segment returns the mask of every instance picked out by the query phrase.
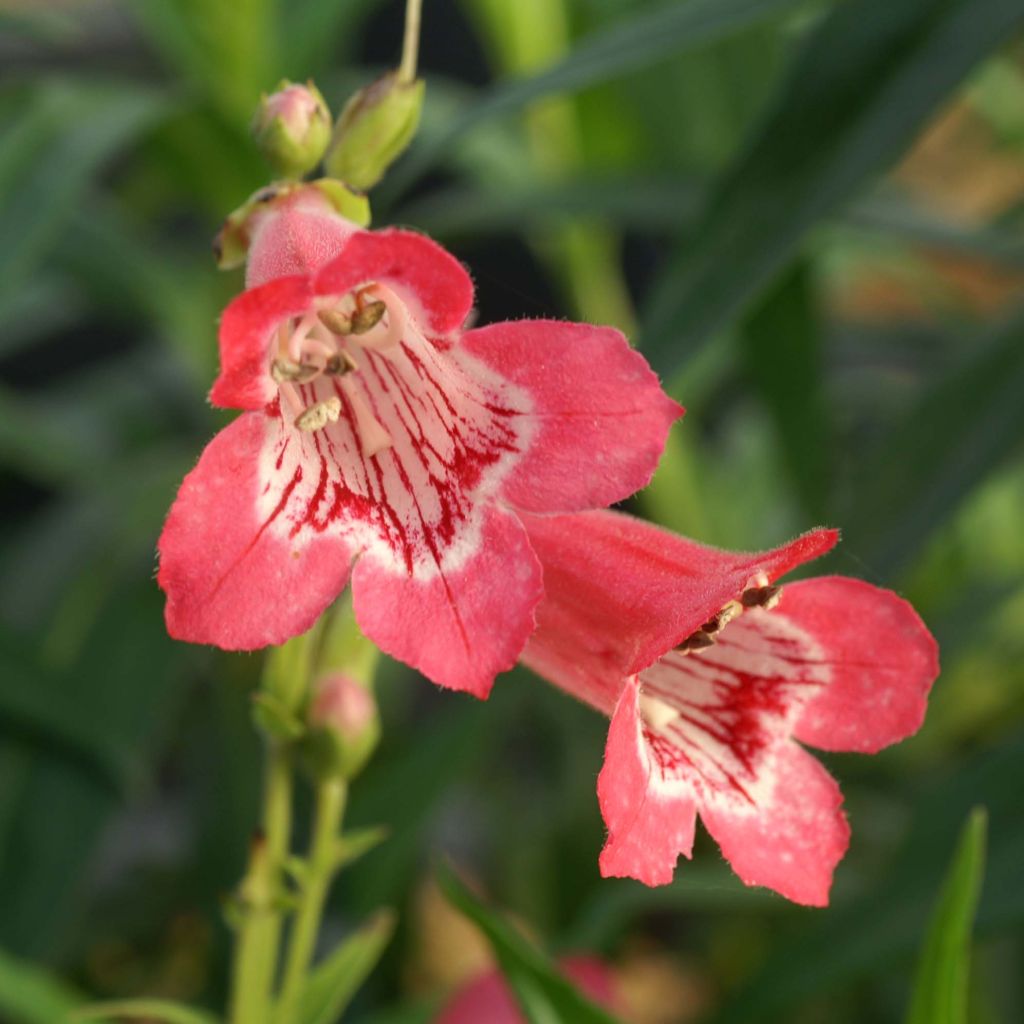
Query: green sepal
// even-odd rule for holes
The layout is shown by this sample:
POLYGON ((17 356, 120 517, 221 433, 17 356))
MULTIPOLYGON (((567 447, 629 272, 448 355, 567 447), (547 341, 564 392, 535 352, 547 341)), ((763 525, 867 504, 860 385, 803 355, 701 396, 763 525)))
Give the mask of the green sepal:
POLYGON ((411 82, 401 82, 393 70, 357 92, 346 105, 335 126, 332 140, 325 158, 325 166, 329 174, 360 190, 368 190, 380 180, 388 168, 409 145, 418 127, 423 104, 425 86, 421 78, 411 82))
POLYGON ((318 189, 331 204, 335 211, 349 220, 362 227, 369 227, 371 220, 371 213, 369 200, 365 193, 354 188, 345 182, 334 178, 321 178, 308 183, 310 187, 318 189))

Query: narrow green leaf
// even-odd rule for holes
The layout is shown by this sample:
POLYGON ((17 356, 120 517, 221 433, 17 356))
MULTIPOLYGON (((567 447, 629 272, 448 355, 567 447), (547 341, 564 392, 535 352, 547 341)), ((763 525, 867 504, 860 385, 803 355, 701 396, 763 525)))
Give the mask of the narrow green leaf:
POLYGON ((203 1011, 197 1010, 184 1005, 163 1000, 145 999, 112 1001, 93 1004, 76 1011, 70 1017, 71 1024, 79 1022, 141 1017, 166 1024, 219 1024, 218 1018, 203 1011))
POLYGON ((978 483, 1020 449, 1024 437, 1024 308, 977 346, 963 363, 944 374, 853 471, 852 501, 844 516, 844 547, 862 559, 884 580, 909 563, 936 530, 978 483))
POLYGON ((311 974, 302 995, 299 1016, 299 1024, 336 1024, 358 989, 376 965, 395 931, 396 917, 392 911, 380 911, 356 932, 341 943, 311 974))
POLYGON ((479 928, 488 940, 515 997, 530 1024, 557 1024, 570 1021, 574 1024, 615 1024, 615 1019, 587 999, 558 971, 544 954, 504 921, 497 913, 474 895, 449 867, 443 865, 438 868, 438 882, 448 901, 479 928))
POLYGON ((508 80, 452 121, 445 131, 416 146, 402 165, 394 170, 385 184, 388 195, 400 192, 445 154, 450 145, 474 127, 523 108, 536 99, 554 93, 570 93, 605 82, 689 48, 700 46, 795 7, 801 0, 684 0, 671 4, 655 6, 588 36, 562 61, 536 76, 508 80))
POLYGON ((0 253, 0 301, 16 289, 46 252, 66 218, 75 211, 87 185, 107 160, 167 109, 167 102, 158 92, 138 86, 57 82, 20 93, 20 113, 0 143, 0 193, 9 198, 0 212, 0 235, 5 241, 0 253))
POLYGON ((28 963, 21 962, 0 950, 0 1018, 13 1024, 64 1024, 72 1010, 81 1003, 81 998, 56 978, 40 968, 28 963))
POLYGON ((391 830, 385 826, 375 826, 348 831, 337 842, 335 850, 335 868, 339 870, 353 863, 374 849, 388 838, 391 830))
POLYGON ((974 808, 963 828, 958 845, 934 911, 917 970, 907 1024, 967 1024, 969 964, 972 929, 981 891, 984 871, 987 824, 987 814, 984 808, 974 808))
POLYGON ((655 291, 646 316, 643 346, 648 356, 662 372, 672 372, 697 346, 736 317, 788 261, 809 227, 849 200, 868 178, 882 170, 908 146, 920 124, 977 63, 1024 20, 1017 0, 851 0, 836 7, 807 39, 773 105, 750 142, 712 188, 702 214, 655 291))
POLYGON ((778 434, 783 458, 807 513, 818 521, 824 520, 830 473, 829 440, 830 428, 822 390, 822 334, 816 313, 810 267, 801 260, 779 280, 747 318, 739 335, 742 360, 747 374, 773 420, 778 434))

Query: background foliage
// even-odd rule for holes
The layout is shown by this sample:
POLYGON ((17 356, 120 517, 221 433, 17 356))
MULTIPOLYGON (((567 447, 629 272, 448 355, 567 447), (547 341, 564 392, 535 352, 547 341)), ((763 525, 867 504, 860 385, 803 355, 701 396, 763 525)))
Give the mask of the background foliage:
MULTIPOLYGON (((425 125, 411 152, 374 194, 376 222, 415 225, 434 234, 474 269, 481 320, 551 314, 617 323, 629 331, 688 409, 654 484, 633 509, 706 541, 747 548, 771 545, 819 521, 844 527, 844 542, 828 567, 901 590, 919 607, 943 645, 943 674, 925 728, 911 742, 871 759, 829 758, 844 783, 855 842, 838 874, 832 908, 808 912, 742 887, 701 843, 672 887, 599 880, 595 787, 605 723, 521 671, 501 680, 488 704, 438 692, 400 666, 388 667, 384 748, 354 792, 353 824, 387 823, 392 838, 342 878, 330 930, 335 938, 380 905, 399 909, 401 923, 353 1015, 381 1023, 424 1019, 441 994, 491 954, 431 884, 431 857, 444 851, 549 949, 606 954, 638 1001, 637 1021, 860 1022, 904 1019, 915 963, 957 836, 972 805, 988 807, 989 843, 965 1016, 979 1024, 1024 1020, 1024 46, 1017 0, 426 0, 421 61, 429 83, 425 125)), ((207 244, 225 214, 264 181, 246 122, 258 94, 284 76, 315 77, 333 106, 394 59, 400 46, 402 5, 381 0, 10 0, 0 8, 0 1018, 19 1024, 57 1020, 75 991, 105 998, 153 995, 217 1007, 223 1002, 228 935, 219 905, 241 872, 260 771, 246 697, 261 662, 170 642, 152 578, 154 541, 177 484, 223 417, 203 400, 215 368, 215 320, 241 278, 216 273, 207 244)), ((928 959, 967 949, 973 874, 982 855, 977 816, 942 897, 918 978, 941 971, 928 959)))

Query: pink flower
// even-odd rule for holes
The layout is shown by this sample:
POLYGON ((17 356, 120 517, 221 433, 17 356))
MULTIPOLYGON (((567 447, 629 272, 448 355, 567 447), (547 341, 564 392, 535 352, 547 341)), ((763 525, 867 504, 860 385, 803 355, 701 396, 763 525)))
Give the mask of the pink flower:
POLYGON ((800 743, 831 751, 875 752, 914 733, 923 721, 927 694, 938 671, 936 643, 910 605, 892 593, 846 577, 824 577, 775 586, 776 578, 835 546, 838 531, 818 529, 766 554, 740 554, 707 547, 622 514, 595 512, 527 520, 529 539, 544 568, 545 598, 538 610, 538 628, 523 654, 524 662, 553 683, 612 717, 598 794, 609 837, 599 860, 603 876, 629 876, 653 886, 671 881, 678 855, 691 856, 697 812, 740 878, 748 885, 764 885, 801 904, 826 905, 834 868, 847 849, 849 833, 837 784, 800 743))
POLYGON ((531 630, 542 589, 541 571, 518 516, 603 506, 625 497, 649 481, 670 425, 682 410, 662 393, 651 369, 616 330, 554 321, 517 321, 462 331, 474 297, 471 280, 456 259, 423 236, 403 230, 362 231, 333 214, 316 189, 301 189, 252 222, 246 291, 228 306, 220 327, 221 371, 210 394, 212 403, 244 412, 212 441, 180 489, 161 536, 158 581, 167 594, 167 628, 176 638, 248 650, 283 641, 309 628, 352 578, 355 615, 366 636, 442 685, 486 696, 496 673, 513 666, 531 630))
MULTIPOLYGON (((503 976, 495 969, 485 973, 458 990, 435 1019, 434 1024, 522 1024, 524 1019, 503 976)), ((614 979, 607 965, 594 956, 567 956, 560 961, 561 972, 573 982, 584 995, 599 1006, 611 1010, 619 1009, 614 979)))

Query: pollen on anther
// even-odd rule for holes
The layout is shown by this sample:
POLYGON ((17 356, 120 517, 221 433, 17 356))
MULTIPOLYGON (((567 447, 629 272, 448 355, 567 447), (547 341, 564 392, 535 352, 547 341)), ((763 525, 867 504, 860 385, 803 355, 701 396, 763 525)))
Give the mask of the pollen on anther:
POLYGON ((330 422, 335 422, 339 419, 341 408, 341 401, 336 395, 308 407, 296 417, 294 424, 298 429, 308 432, 314 432, 323 428, 330 422))

